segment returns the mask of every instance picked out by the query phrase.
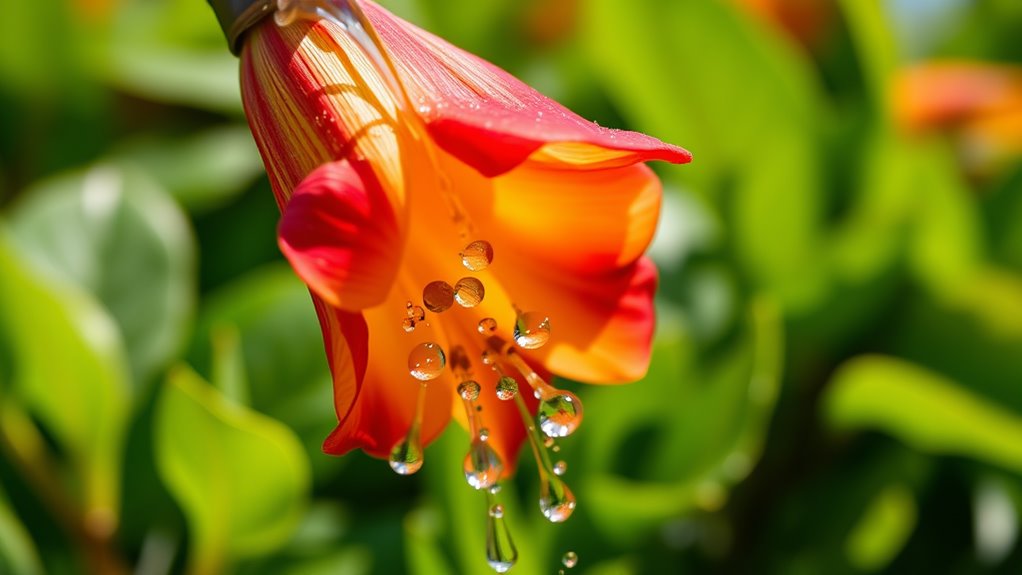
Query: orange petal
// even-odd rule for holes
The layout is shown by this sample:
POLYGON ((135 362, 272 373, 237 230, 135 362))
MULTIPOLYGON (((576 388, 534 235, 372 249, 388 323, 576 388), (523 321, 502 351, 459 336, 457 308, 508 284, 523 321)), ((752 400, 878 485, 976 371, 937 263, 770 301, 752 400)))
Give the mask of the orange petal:
POLYGON ((364 163, 339 162, 325 164, 314 171, 296 188, 282 216, 279 227, 279 242, 281 249, 297 273, 310 288, 333 307, 353 311, 369 308, 382 302, 396 277, 400 255, 401 240, 394 212, 372 170, 364 163))

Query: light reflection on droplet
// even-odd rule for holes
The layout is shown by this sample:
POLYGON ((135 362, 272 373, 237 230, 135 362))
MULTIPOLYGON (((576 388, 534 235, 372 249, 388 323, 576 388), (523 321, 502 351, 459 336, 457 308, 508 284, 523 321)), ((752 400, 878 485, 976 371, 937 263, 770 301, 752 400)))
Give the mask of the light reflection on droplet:
POLYGON ((553 464, 553 471, 555 475, 562 476, 566 473, 567 469, 567 464, 564 460, 560 460, 553 464))
POLYGON ((556 389, 556 392, 542 399, 539 405, 537 416, 541 430, 549 437, 566 437, 575 431, 581 423, 583 415, 582 405, 578 397, 570 392, 556 389))
POLYGON ((478 240, 470 243, 460 253, 464 267, 471 271, 480 271, 485 269, 489 266, 493 259, 493 249, 490 243, 484 240, 478 240))
POLYGON ((492 318, 488 317, 481 320, 478 325, 478 329, 479 333, 486 335, 490 334, 496 331, 497 327, 497 322, 492 318))
POLYGON ((514 328, 513 337, 517 345, 525 349, 538 349, 547 343, 550 337, 551 328, 549 318, 544 314, 536 312, 528 312, 518 314, 514 328))
POLYGON ((458 392, 462 399, 469 401, 474 401, 479 397, 480 391, 480 385, 476 382, 472 380, 467 380, 458 385, 458 392))
POLYGON ((422 296, 425 307, 435 313, 442 313, 451 307, 454 302, 454 288, 446 282, 438 280, 431 282, 424 287, 422 296))
POLYGON ((454 298, 462 307, 471 308, 476 306, 484 300, 485 292, 485 288, 481 281, 472 277, 466 277, 459 280, 456 284, 454 290, 454 298))
POLYGON ((496 395, 500 400, 507 401, 514 398, 518 391, 518 385, 515 379, 505 376, 503 376, 498 380, 496 388, 496 395))
POLYGON ((576 566, 578 562, 578 557, 576 553, 572 551, 568 551, 563 555, 562 560, 562 564, 567 568, 572 568, 576 566))
POLYGON ((427 381, 432 380, 440 376, 446 364, 446 357, 443 350, 438 344, 431 342, 419 343, 409 354, 408 359, 408 366, 409 372, 412 376, 421 381, 427 381))

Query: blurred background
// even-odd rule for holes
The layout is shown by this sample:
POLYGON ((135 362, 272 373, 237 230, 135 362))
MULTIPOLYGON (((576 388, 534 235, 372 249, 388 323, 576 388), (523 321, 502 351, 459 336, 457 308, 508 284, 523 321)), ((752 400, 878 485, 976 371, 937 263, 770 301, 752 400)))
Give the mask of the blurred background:
MULTIPOLYGON (((658 332, 650 375, 634 386, 579 388, 589 423, 561 445, 579 508, 565 525, 550 525, 536 510, 535 468, 528 455, 501 495, 520 558, 514 573, 649 574, 676 573, 1022 573, 1022 163, 1022 3, 1012 0, 393 0, 383 3, 398 14, 496 63, 600 125, 640 130, 691 149, 696 160, 686 167, 654 166, 665 182, 663 220, 651 253, 661 267, 658 332), (571 570, 560 563, 568 550, 580 558, 571 570)), ((407 479, 367 456, 325 457, 319 446, 335 422, 321 336, 307 292, 282 260, 275 243, 277 210, 241 111, 236 64, 204 0, 51 0, 7 3, 0 25, 0 574, 485 574, 485 499, 466 485, 459 469, 468 437, 454 425, 428 450, 423 471, 407 479)))

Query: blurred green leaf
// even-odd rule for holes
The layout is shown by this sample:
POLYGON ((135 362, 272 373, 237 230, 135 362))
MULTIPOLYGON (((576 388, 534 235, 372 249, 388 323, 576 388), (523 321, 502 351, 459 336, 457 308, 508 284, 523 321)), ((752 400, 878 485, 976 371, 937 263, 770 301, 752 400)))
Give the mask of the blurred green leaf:
POLYGON ((212 335, 212 341, 214 350, 213 371, 212 383, 226 398, 235 403, 246 406, 249 402, 248 382, 241 350, 240 337, 237 329, 233 326, 218 326, 212 335))
POLYGON ((5 8, 5 16, 0 21, 0 93, 7 90, 20 92, 23 97, 52 99, 61 87, 69 87, 71 78, 79 78, 83 63, 79 49, 88 47, 82 41, 70 0, 52 0, 44 3, 15 2, 5 8))
POLYGON ((859 63, 863 71, 864 81, 870 90, 874 108, 882 112, 882 119, 889 119, 890 84, 900 61, 900 57, 891 25, 890 17, 885 10, 885 3, 880 0, 839 0, 838 4, 841 8, 851 34, 859 63))
POLYGON ((310 485, 308 463, 298 440, 290 429, 274 420, 231 402, 187 368, 181 367, 171 373, 157 405, 155 449, 160 476, 183 509, 191 527, 192 545, 191 564, 195 573, 215 573, 238 558, 269 554, 284 544, 297 526, 305 507, 310 485))
POLYGON ((837 429, 874 429, 890 434, 923 453, 969 457, 1022 473, 1022 418, 996 404, 989 402, 936 373, 895 358, 876 356, 864 356, 852 360, 843 365, 835 375, 824 399, 826 418, 837 429))
POLYGON ((408 561, 408 572, 414 575, 450 575, 454 573, 444 557, 439 547, 441 536, 439 510, 424 507, 411 511, 404 521, 405 545, 408 561))
POLYGON ((891 485, 879 493, 865 509, 860 520, 848 537, 846 548, 850 561, 860 569, 871 572, 883 569, 895 558, 906 542, 916 524, 917 511, 914 496, 908 488, 902 485, 891 485))
POLYGON ((43 571, 39 558, 28 532, 9 507, 5 495, 0 490, 0 573, 11 575, 41 575, 43 571))
POLYGON ((81 488, 80 496, 86 514, 111 527, 115 525, 119 501, 120 461, 129 406, 129 376, 123 347, 116 325, 91 298, 71 287, 36 274, 17 258, 5 236, 0 236, 0 326, 11 343, 14 368, 11 384, 18 401, 39 420, 68 456, 81 488))
POLYGON ((29 192, 10 214, 11 229, 18 244, 33 261, 52 273, 87 289, 104 304, 119 324, 128 352, 137 386, 143 384, 174 357, 181 347, 191 320, 195 303, 195 245, 188 222, 175 204, 143 174, 110 166, 97 166, 85 172, 66 176, 43 183, 29 192))
POLYGON ((193 213, 201 213, 223 206, 245 190, 263 171, 263 164, 248 128, 239 124, 213 128, 186 138, 153 137, 127 142, 114 155, 114 162, 139 166, 160 183, 176 200, 193 213))

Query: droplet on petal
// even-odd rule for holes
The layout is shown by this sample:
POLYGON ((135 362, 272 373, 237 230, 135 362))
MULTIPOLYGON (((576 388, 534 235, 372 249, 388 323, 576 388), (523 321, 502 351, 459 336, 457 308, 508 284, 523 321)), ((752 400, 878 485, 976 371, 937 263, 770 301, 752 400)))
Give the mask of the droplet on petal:
POLYGON ((466 277, 459 280, 456 284, 454 290, 454 299, 462 306, 468 308, 476 307, 482 301, 485 295, 485 288, 481 281, 475 278, 470 277, 466 277))
POLYGON ((408 313, 408 317, 412 319, 417 322, 425 320, 425 310, 420 306, 415 305, 409 308, 408 313))
POLYGON ((582 420, 582 405, 578 397, 568 391, 558 390, 555 394, 549 395, 540 401, 537 416, 541 430, 549 437, 564 437, 569 435, 577 429, 582 420))
POLYGON ((480 391, 480 385, 476 382, 472 380, 467 380, 458 385, 458 392, 462 399, 469 401, 474 401, 479 397, 480 391))
POLYGON ((442 348, 437 344, 429 342, 419 344, 409 353, 408 362, 408 368, 411 375, 421 381, 427 381, 432 380, 440 376, 446 364, 446 357, 442 348))
POLYGON ((478 325, 478 330, 480 334, 486 335, 490 334, 496 331, 497 327, 497 322, 492 318, 488 317, 481 320, 478 325))
POLYGON ((518 391, 518 385, 516 380, 507 376, 503 376, 498 381, 496 388, 496 395, 501 400, 507 401, 514 398, 518 391))
POLYGON ((493 249, 490 243, 484 240, 478 240, 472 242, 465 247, 460 254, 464 267, 471 271, 480 271, 486 269, 493 260, 493 249))
POLYGON ((410 318, 404 318, 402 321, 402 328, 405 332, 410 333, 414 331, 416 327, 416 322, 410 318))
POLYGON ((549 319, 545 314, 534 312, 518 313, 514 328, 513 336, 516 344, 525 349, 537 349, 546 344, 550 337, 550 324, 549 319))
POLYGON ((426 308, 435 313, 440 313, 450 308, 454 302, 454 288, 446 282, 440 280, 431 282, 424 287, 423 292, 423 302, 426 308))

